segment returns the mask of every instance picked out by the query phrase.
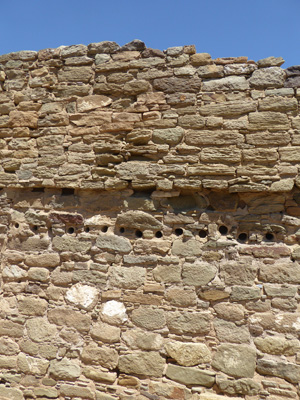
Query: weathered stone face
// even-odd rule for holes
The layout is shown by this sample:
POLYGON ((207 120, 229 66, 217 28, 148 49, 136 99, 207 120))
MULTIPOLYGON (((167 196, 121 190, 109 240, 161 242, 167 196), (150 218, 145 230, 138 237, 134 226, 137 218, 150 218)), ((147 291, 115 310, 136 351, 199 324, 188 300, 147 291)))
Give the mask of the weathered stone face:
POLYGON ((212 58, 208 53, 197 53, 194 45, 173 47, 164 51, 147 48, 139 39, 121 46, 112 41, 32 51, 23 51, 0 56, 0 233, 1 255, 0 298, 0 399, 22 400, 27 399, 150 400, 173 399, 183 400, 296 399, 299 394, 300 322, 299 303, 300 261, 300 107, 300 67, 279 68, 284 61, 281 57, 269 57, 255 62, 244 57, 212 58))

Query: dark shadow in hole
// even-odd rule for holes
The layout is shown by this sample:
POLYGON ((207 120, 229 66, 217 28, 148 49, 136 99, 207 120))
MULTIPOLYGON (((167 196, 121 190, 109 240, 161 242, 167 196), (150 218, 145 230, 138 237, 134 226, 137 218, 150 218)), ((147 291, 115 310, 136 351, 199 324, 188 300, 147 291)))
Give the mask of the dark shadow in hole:
POLYGON ((70 188, 62 188, 61 193, 62 196, 69 196, 74 195, 75 191, 74 189, 70 188))
POLYGON ((238 237, 238 240, 241 242, 247 242, 245 241, 249 238, 248 237, 247 233, 243 233, 245 232, 241 233, 240 233, 238 237))
POLYGON ((157 238, 161 238, 163 235, 161 231, 157 231, 155 234, 156 239, 157 238))
POLYGON ((136 230, 135 235, 137 238, 142 238, 143 236, 143 235, 142 231, 138 230, 136 230))
POLYGON ((273 241, 274 239, 274 235, 271 233, 269 232, 265 234, 265 239, 268 241, 273 241))
POLYGON ((222 235, 226 235, 228 232, 228 228, 224 225, 223 225, 219 227, 219 231, 221 234, 222 235))
POLYGON ((125 232, 125 228, 124 227, 120 227, 119 231, 121 234, 125 232))
POLYGON ((175 231, 175 235, 177 236, 181 236, 183 233, 183 229, 179 228, 176 228, 175 231))
POLYGON ((207 237, 207 231, 203 229, 199 231, 199 236, 200 238, 204 238, 207 237))
POLYGON ((103 226, 101 229, 102 232, 105 233, 108 231, 108 226, 103 226))
POLYGON ((89 227, 85 227, 84 230, 87 234, 88 233, 90 232, 90 228, 89 227))
POLYGON ((45 189, 46 188, 40 187, 35 187, 37 188, 33 188, 31 191, 31 192, 44 193, 45 189))
POLYGON ((69 234, 73 234, 75 231, 76 230, 72 227, 70 227, 67 229, 67 233, 69 234))

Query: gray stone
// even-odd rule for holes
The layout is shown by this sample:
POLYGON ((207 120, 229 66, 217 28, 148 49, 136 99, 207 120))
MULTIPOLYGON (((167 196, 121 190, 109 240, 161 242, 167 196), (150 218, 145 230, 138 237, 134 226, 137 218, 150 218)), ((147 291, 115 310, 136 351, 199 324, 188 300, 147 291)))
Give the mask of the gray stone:
POLYGON ((37 317, 37 318, 28 319, 26 323, 27 333, 30 339, 36 342, 41 343, 52 340, 56 334, 57 330, 55 325, 51 324, 45 319, 41 317, 37 317))
POLYGON ((114 235, 99 235, 96 241, 96 245, 102 250, 118 252, 123 253, 128 253, 131 251, 132 247, 129 240, 126 238, 121 237, 114 235))
POLYGON ((244 76, 229 76, 224 78, 218 79, 210 80, 203 82, 203 90, 208 91, 219 91, 217 90, 226 91, 241 90, 245 90, 249 89, 249 84, 248 82, 244 76))
POLYGON ((138 326, 144 329, 151 330, 161 329, 165 326, 166 322, 165 314, 163 310, 155 308, 152 308, 148 306, 141 306, 137 309, 133 310, 131 317, 133 323, 138 326))
POLYGON ((121 355, 119 359, 118 367, 121 372, 128 374, 135 374, 145 376, 161 377, 165 366, 165 360, 156 352, 143 352, 139 351, 139 352, 132 353, 127 355, 121 355))
POLYGON ((255 349, 248 345, 222 344, 217 347, 217 350, 213 358, 212 365, 215 368, 231 376, 238 378, 252 378, 254 375, 256 364, 256 353, 255 349))
POLYGON ((70 360, 65 358, 61 360, 54 360, 50 362, 49 373, 52 376, 56 379, 61 380, 74 381, 80 376, 81 370, 80 366, 78 364, 75 360, 70 360))
POLYGON ((167 325, 170 331, 170 332, 182 335, 183 334, 207 334, 210 329, 210 316, 208 313, 181 311, 183 312, 177 311, 172 312, 167 312, 167 325))
POLYGON ((233 285, 231 295, 230 297, 232 301, 243 301, 256 300, 260 298, 261 296, 260 290, 258 287, 252 288, 254 287, 234 286, 233 285))
POLYGON ((217 268, 214 265, 197 260, 193 263, 184 263, 182 269, 182 275, 183 283, 187 285, 194 286, 202 286, 208 284, 215 276, 217 272, 217 268))
POLYGON ((230 395, 240 394, 245 395, 253 396, 258 395, 262 388, 261 384, 249 378, 245 378, 230 380, 223 377, 217 375, 216 383, 219 389, 223 392, 230 395))
POLYGON ((163 144, 175 145, 179 143, 180 142, 182 138, 184 133, 184 129, 180 127, 175 127, 177 128, 159 129, 155 129, 153 132, 152 139, 154 143, 163 144))
POLYGON ((285 71, 278 67, 270 67, 268 68, 262 68, 255 71, 253 73, 249 80, 250 85, 253 87, 261 89, 268 88, 273 88, 282 87, 284 84, 286 75, 285 71))
POLYGON ((299 340, 295 339, 287 339, 281 336, 269 336, 265 337, 259 337, 254 340, 256 347, 261 351, 265 353, 277 355, 282 355, 291 356, 296 354, 300 349, 300 344, 299 340))
POLYGON ((146 275, 146 269, 139 267, 109 267, 109 282, 111 287, 117 287, 129 289, 136 289, 144 283, 146 275))
POLYGON ((103 345, 99 346, 93 342, 84 346, 82 351, 81 356, 82 361, 86 364, 101 365, 101 366, 110 370, 114 369, 117 365, 118 361, 118 352, 114 349, 103 345))
POLYGON ((135 350, 138 349, 146 351, 153 350, 159 351, 163 345, 163 340, 162 336, 156 333, 144 331, 139 329, 130 329, 122 334, 122 340, 131 348, 135 350))
POLYGON ((198 385, 208 387, 212 387, 215 382, 215 373, 191 367, 185 367, 169 364, 166 371, 166 375, 168 378, 185 385, 191 385, 195 386, 198 385))
POLYGON ((271 67, 276 66, 276 67, 280 67, 285 61, 282 57, 277 57, 271 56, 257 61, 257 64, 259 68, 271 67))
POLYGON ((214 322, 214 326, 216 333, 217 338, 222 342, 227 342, 240 344, 241 343, 249 343, 250 341, 250 334, 247 326, 236 326, 233 322, 225 321, 224 321, 220 319, 215 319, 214 322))
POLYGON ((99 322, 92 326, 90 333, 91 337, 95 340, 99 340, 106 343, 115 343, 119 341, 120 339, 120 328, 104 323, 100 322, 99 322))
POLYGON ((181 281, 181 266, 178 264, 162 264, 164 265, 159 265, 155 268, 152 271, 154 279, 158 282, 171 283, 177 283, 181 281))
POLYGON ((295 364, 286 362, 279 360, 275 360, 259 359, 257 362, 257 370, 259 374, 274 376, 279 377, 285 379, 289 382, 296 384, 300 382, 300 366, 295 364))
POLYGON ((116 42, 110 41, 101 41, 103 42, 96 43, 92 43, 88 45, 88 54, 93 54, 104 53, 111 54, 116 52, 120 47, 116 42))
POLYGON ((146 49, 145 43, 138 39, 134 39, 134 40, 122 46, 119 50, 120 51, 141 51, 141 52, 146 49))
MULTIPOLYGON (((153 230, 160 230, 162 227, 162 223, 150 214, 142 211, 135 210, 131 210, 124 213, 118 215, 116 222, 116 225, 122 227, 127 228, 144 230, 148 229, 153 230)), ((120 238, 123 239, 125 238, 120 238)))
POLYGON ((186 241, 182 241, 182 239, 177 239, 173 242, 172 249, 172 253, 173 255, 177 255, 183 257, 193 256, 197 256, 201 255, 202 251, 201 247, 200 242, 194 239, 190 239, 186 241))
POLYGON ((85 240, 76 238, 77 237, 65 236, 60 237, 56 235, 53 239, 52 243, 54 250, 61 251, 69 251, 73 253, 80 252, 87 252, 91 247, 91 245, 90 241, 85 240))
POLYGON ((284 261, 286 262, 281 261, 274 264, 262 264, 259 270, 259 279, 264 282, 273 283, 283 283, 300 284, 300 264, 297 262, 292 262, 289 260, 284 261))

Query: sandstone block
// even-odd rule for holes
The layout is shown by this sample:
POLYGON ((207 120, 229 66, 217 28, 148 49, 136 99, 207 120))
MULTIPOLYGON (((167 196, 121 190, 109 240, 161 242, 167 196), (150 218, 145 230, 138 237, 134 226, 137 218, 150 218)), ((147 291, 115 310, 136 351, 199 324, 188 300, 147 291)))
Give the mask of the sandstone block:
POLYGON ((28 279, 31 280, 42 282, 47 282, 49 279, 50 275, 49 270, 45 268, 33 267, 28 270, 28 279))
POLYGON ((129 240, 126 238, 121 237, 114 235, 99 235, 96 241, 96 245, 102 250, 110 251, 114 251, 122 253, 128 253, 131 251, 132 247, 129 240))
POLYGON ((271 111, 263 111, 259 112, 249 113, 249 122, 248 129, 252 131, 261 130, 268 130, 272 131, 287 130, 290 128, 290 123, 286 115, 282 113, 271 111))
POLYGON ((136 289, 144 283, 146 275, 146 269, 139 267, 110 267, 109 270, 109 282, 112 287, 117 287, 129 289, 136 289))
POLYGON ((201 79, 183 77, 185 78, 173 77, 168 78, 162 78, 154 79, 153 84, 154 88, 168 94, 180 92, 187 93, 196 93, 199 91, 201 84, 201 79))
POLYGON ((259 337, 254 340, 256 347, 261 351, 268 354, 281 355, 291 356, 296 354, 299 350, 300 344, 299 340, 295 339, 291 339, 287 340, 286 338, 279 336, 268 336, 266 337, 259 337))
POLYGON ((188 343, 180 342, 170 341, 165 344, 165 348, 169 356, 176 360, 179 365, 186 366, 194 366, 198 364, 209 363, 211 360, 211 355, 210 351, 206 345, 201 343, 188 343))
POLYGON ((234 261, 229 260, 221 262, 220 265, 220 276, 222 280, 224 280, 225 284, 230 286, 235 285, 239 285, 242 281, 244 285, 252 286, 257 274, 258 267, 256 263, 252 262, 252 259, 248 258, 244 260, 234 261))
POLYGON ((64 236, 60 237, 56 236, 53 239, 52 244, 54 249, 58 251, 67 251, 75 253, 76 252, 86 252, 91 248, 91 244, 88 240, 79 239, 75 237, 68 236, 64 236))
POLYGON ((263 282, 278 283, 287 283, 296 284, 300 283, 300 266, 298 262, 291 262, 288 261, 284 262, 277 262, 274 264, 262 264, 259 271, 259 277, 263 282))
POLYGON ((73 309, 65 308, 58 307, 48 311, 48 318, 51 323, 60 326, 65 326, 69 327, 74 328, 80 332, 85 333, 89 332, 91 321, 91 317, 86 314, 82 314, 81 312, 72 310, 73 309))
POLYGON ((167 265, 162 264, 164 265, 159 265, 155 268, 152 271, 154 279, 158 282, 169 283, 177 283, 181 281, 181 266, 178 264, 165 264, 167 265))
POLYGON ((243 319, 244 317, 244 308, 242 305, 229 303, 222 302, 214 305, 213 307, 219 318, 221 318, 230 321, 239 321, 243 319))
POLYGON ((105 368, 109 369, 113 369, 117 366, 118 362, 118 353, 115 349, 104 346, 99 346, 95 343, 91 343, 84 346, 82 351, 81 356, 82 361, 86 364, 92 364, 99 365, 99 364, 105 368))
POLYGON ((260 289, 258 288, 253 287, 237 286, 233 286, 232 289, 231 295, 230 297, 232 301, 243 301, 256 300, 260 298, 261 296, 260 289))
POLYGON ((192 263, 184 263, 182 269, 182 273, 183 283, 190 286, 202 286, 208 284, 215 276, 217 272, 217 268, 211 264, 202 262, 197 260, 196 262, 192 263))
POLYGON ((162 348, 163 344, 163 339, 161 335, 151 332, 144 331, 139 329, 133 329, 125 331, 122 335, 122 340, 131 348, 135 350, 139 349, 140 350, 148 351, 152 350, 154 351, 158 351, 162 348))
POLYGON ((214 326, 216 333, 216 335, 220 342, 227 342, 240 344, 243 343, 250 343, 250 334, 247 326, 236 326, 235 323, 229 321, 225 321, 221 319, 214 319, 214 326))
POLYGON ((115 343, 119 341, 120 339, 120 328, 113 326, 110 325, 105 323, 100 322, 94 325, 93 325, 90 332, 91 336, 94 340, 98 340, 107 343, 115 343))
POLYGON ((157 229, 158 230, 162 228, 161 222, 151 215, 145 212, 141 211, 133 210, 135 211, 127 211, 117 216, 116 225, 127 228, 139 229, 144 230, 149 229, 153 230, 157 229))
POLYGON ((101 382, 109 384, 113 384, 117 378, 117 374, 114 372, 105 372, 100 369, 88 366, 84 368, 82 372, 87 378, 97 382, 101 382))
POLYGON ((18 298, 18 308, 20 313, 33 316, 35 315, 42 316, 46 312, 48 305, 47 301, 43 299, 38 298, 22 296, 18 298))
POLYGON ((252 75, 249 80, 250 85, 255 88, 261 89, 268 88, 273 88, 282 87, 284 84, 286 75, 285 71, 278 67, 270 67, 268 68, 262 68, 254 71, 252 75))
POLYGON ((207 334, 210 329, 210 318, 209 314, 205 313, 198 312, 178 311, 171 311, 167 313, 167 325, 170 331, 170 332, 178 334, 207 334))
POLYGON ((59 254, 55 253, 44 253, 40 254, 31 254, 25 257, 25 264, 29 266, 30 267, 44 267, 48 268, 49 267, 55 267, 60 264, 60 259, 59 254))
POLYGON ((41 317, 38 317, 27 320, 26 325, 27 333, 30 339, 34 341, 39 343, 52 340, 55 336, 57 332, 56 326, 52 324, 51 324, 45 319, 41 317))
POLYGON ((278 360, 259 359, 257 363, 257 371, 261 374, 279 377, 287 380, 292 383, 298 383, 300 379, 300 366, 295 364, 282 361, 278 360))
POLYGON ((61 360, 53 360, 50 362, 49 373, 52 376, 56 379, 61 380, 74 381, 80 376, 81 370, 80 366, 78 364, 75 360, 70 360, 65 358, 61 360))
POLYGON ((183 136, 184 130, 180 127, 175 127, 177 128, 159 129, 155 129, 153 132, 152 139, 154 143, 163 144, 165 143, 170 145, 174 145, 178 144, 181 140, 183 136))
POLYGON ((124 373, 131 374, 143 375, 157 377, 161 377, 165 366, 165 360, 156 352, 142 352, 141 351, 125 355, 120 356, 118 366, 119 370, 124 373))
POLYGON ((169 364, 166 371, 166 375, 168 378, 185 385, 199 385, 207 387, 212 387, 215 382, 215 375, 213 372, 191 367, 185 367, 169 364))
POLYGON ((236 378, 252 378, 254 375, 256 364, 256 352, 251 346, 243 344, 239 345, 235 344, 222 344, 217 347, 217 351, 213 357, 212 366, 217 369, 227 374, 236 378))
POLYGON ((187 240, 189 241, 184 242, 180 239, 178 239, 173 242, 172 249, 172 254, 184 257, 191 256, 199 256, 202 252, 200 244, 201 243, 194 239, 187 240))
POLYGON ((252 112, 256 111, 257 106, 255 101, 248 100, 250 101, 229 101, 221 103, 213 103, 201 106, 199 110, 200 114, 206 116, 216 116, 225 117, 238 116, 252 112))
POLYGON ((239 394, 247 395, 252 396, 258 395, 262 388, 261 384, 258 382, 249 378, 233 379, 235 380, 225 379, 225 378, 221 376, 217 376, 216 383, 220 390, 225 393, 230 395, 239 394))
POLYGON ((249 89, 249 84, 245 77, 241 76, 229 76, 224 78, 218 79, 214 79, 203 82, 202 86, 204 91, 219 91, 217 90, 224 91, 245 90, 249 89))
POLYGON ((163 328, 165 326, 166 322, 165 314, 163 310, 146 306, 141 306, 137 309, 133 310, 131 317, 132 322, 139 327, 148 330, 154 330, 163 328))
POLYGON ((196 305, 197 301, 197 297, 194 289, 185 289, 177 287, 171 287, 166 290, 165 294, 165 298, 171 305, 179 307, 187 307, 191 306, 196 305))

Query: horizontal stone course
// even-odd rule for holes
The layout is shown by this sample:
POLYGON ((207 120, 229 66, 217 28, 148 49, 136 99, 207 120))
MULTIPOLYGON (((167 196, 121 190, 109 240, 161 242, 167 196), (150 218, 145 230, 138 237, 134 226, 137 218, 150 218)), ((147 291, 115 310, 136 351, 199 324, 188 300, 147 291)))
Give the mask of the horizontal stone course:
POLYGON ((122 46, 109 41, 37 51, 23 51, 0 56, 0 232, 1 254, 0 305, 0 398, 13 400, 57 398, 103 400, 160 399, 205 400, 299 398, 299 313, 300 207, 299 148, 300 143, 299 90, 299 65, 282 70, 283 58, 269 57, 254 62, 243 56, 212 59, 209 53, 198 53, 193 45, 172 47, 164 51, 148 48, 138 39, 122 46))

